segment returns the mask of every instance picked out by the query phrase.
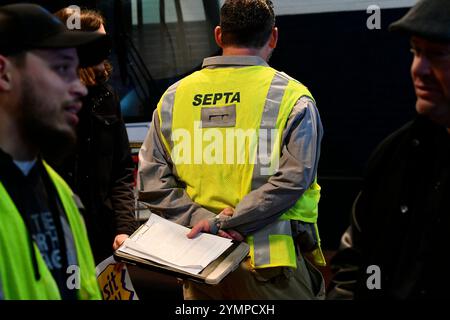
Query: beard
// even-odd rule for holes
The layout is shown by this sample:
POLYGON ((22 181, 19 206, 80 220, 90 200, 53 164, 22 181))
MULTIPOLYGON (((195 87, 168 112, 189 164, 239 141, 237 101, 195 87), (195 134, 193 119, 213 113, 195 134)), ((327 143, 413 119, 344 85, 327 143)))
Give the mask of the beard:
MULTIPOLYGON (((48 99, 44 93, 39 94, 35 87, 28 81, 24 79, 21 85, 23 92, 19 104, 21 110, 20 117, 20 121, 24 136, 29 141, 32 146, 37 147, 44 159, 54 163, 58 163, 73 151, 77 141, 75 129, 71 130, 63 130, 58 127, 58 120, 56 117, 53 119, 54 114, 48 111, 47 103, 48 99)), ((59 106, 58 110, 53 110, 53 112, 61 112, 63 106, 59 106)))

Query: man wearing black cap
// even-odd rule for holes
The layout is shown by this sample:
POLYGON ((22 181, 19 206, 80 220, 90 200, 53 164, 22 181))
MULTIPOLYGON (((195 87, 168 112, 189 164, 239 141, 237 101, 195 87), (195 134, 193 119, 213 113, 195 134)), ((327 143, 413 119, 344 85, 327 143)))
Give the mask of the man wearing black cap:
POLYGON ((0 297, 7 299, 95 299, 101 298, 95 274, 95 267, 84 224, 79 213, 75 197, 69 187, 43 160, 40 155, 42 151, 51 148, 58 149, 74 143, 75 137, 75 127, 78 121, 77 113, 81 107, 80 99, 87 94, 86 88, 81 84, 77 74, 78 65, 94 65, 103 60, 108 50, 107 38, 103 34, 68 31, 62 23, 43 8, 29 4, 16 4, 0 7, 0 297), (98 56, 86 55, 94 49, 98 56))
POLYGON ((422 0, 415 5, 403 18, 391 25, 391 30, 405 33, 411 37, 411 45, 414 56, 411 68, 411 74, 417 98, 416 109, 418 114, 416 118, 386 139, 376 150, 369 163, 363 188, 354 206, 353 222, 353 246, 360 252, 362 257, 359 280, 356 287, 355 298, 430 299, 448 297, 449 280, 447 267, 444 263, 450 241, 450 181, 449 177, 450 165, 450 5, 447 0, 422 0))

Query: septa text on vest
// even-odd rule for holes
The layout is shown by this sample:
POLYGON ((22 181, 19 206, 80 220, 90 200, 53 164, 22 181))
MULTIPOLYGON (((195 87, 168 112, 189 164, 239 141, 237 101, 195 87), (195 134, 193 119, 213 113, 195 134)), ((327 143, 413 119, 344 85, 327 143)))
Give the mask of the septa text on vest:
POLYGON ((208 105, 224 104, 240 102, 240 92, 226 92, 222 93, 214 93, 200 94, 196 94, 193 99, 193 106, 208 105))

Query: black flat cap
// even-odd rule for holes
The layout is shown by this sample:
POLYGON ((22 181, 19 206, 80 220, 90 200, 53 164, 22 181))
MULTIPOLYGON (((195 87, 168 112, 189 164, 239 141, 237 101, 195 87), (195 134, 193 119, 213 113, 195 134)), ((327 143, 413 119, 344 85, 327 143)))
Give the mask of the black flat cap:
POLYGON ((441 42, 450 42, 450 0, 421 0, 409 10, 407 14, 399 20, 393 23, 389 27, 390 31, 397 31, 412 35, 416 35, 424 38, 441 42))
POLYGON ((34 49, 77 48, 80 62, 80 66, 84 67, 98 64, 108 57, 111 47, 111 41, 108 36, 100 33, 68 30, 62 22, 45 9, 35 4, 13 4, 0 7, 0 54, 7 56, 34 49))

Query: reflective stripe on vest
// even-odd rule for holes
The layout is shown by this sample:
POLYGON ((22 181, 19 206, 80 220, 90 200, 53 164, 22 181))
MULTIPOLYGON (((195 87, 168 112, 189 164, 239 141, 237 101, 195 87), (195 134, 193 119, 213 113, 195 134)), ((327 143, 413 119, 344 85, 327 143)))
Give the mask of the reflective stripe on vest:
POLYGON ((275 130, 280 108, 281 102, 283 98, 285 90, 288 84, 289 80, 284 77, 282 77, 280 73, 276 73, 270 86, 267 96, 261 120, 258 138, 257 154, 259 159, 255 164, 254 167, 252 179, 252 190, 255 190, 267 182, 267 177, 274 173, 274 160, 279 159, 279 148, 274 147, 278 137, 276 136, 277 132, 275 130), (261 163, 266 164, 270 164, 270 168, 262 168, 261 163), (265 151, 261 149, 265 147, 265 151))
POLYGON ((270 254, 267 253, 270 252, 270 241, 269 236, 274 234, 279 235, 283 235, 288 236, 292 238, 291 225, 289 220, 279 220, 269 225, 258 231, 253 234, 254 258, 254 264, 258 266, 270 264, 270 254))
MULTIPOLYGON (((259 161, 255 164, 252 179, 252 190, 256 189, 266 183, 269 177, 275 173, 278 167, 281 138, 282 130, 276 130, 281 105, 289 80, 285 75, 277 72, 274 77, 268 92, 261 120, 259 137, 258 150, 259 161), (269 166, 262 168, 261 164, 265 164, 269 166)), ((285 266, 296 267, 295 250, 292 238, 291 225, 289 220, 278 220, 258 231, 252 235, 252 239, 248 241, 252 247, 250 254, 252 266, 256 268, 275 266, 285 266), (286 251, 281 259, 275 259, 271 253, 271 245, 275 240, 271 239, 272 236, 277 236, 277 242, 282 244, 280 248, 286 251)))
MULTIPOLYGON (((36 244, 30 249, 27 229, 21 216, 5 188, 0 181, 0 214, 1 218, 0 229, 0 284, 4 299, 24 300, 55 300, 61 298, 57 285, 36 244), (32 248, 35 252, 41 278, 36 280, 32 261, 30 255, 32 248)), ((95 273, 95 266, 83 221, 72 198, 72 191, 57 173, 44 163, 45 166, 61 200, 72 232, 77 254, 78 272, 75 276, 79 275, 80 290, 78 292, 78 299, 101 299, 101 296, 95 273)))
MULTIPOLYGON (((317 209, 320 191, 320 188, 315 179, 311 186, 305 191, 303 195, 292 208, 283 214, 279 220, 253 234, 253 239, 249 241, 254 247, 251 251, 251 262, 254 268, 270 266, 281 265, 296 267, 296 262, 294 258, 295 254, 295 248, 293 242, 290 223, 288 219, 294 219, 309 222, 314 224, 318 246, 312 253, 315 263, 321 266, 325 266, 326 262, 320 247, 320 238, 317 225, 317 209), (283 241, 286 243, 282 246, 288 251, 285 262, 275 261, 280 259, 271 259, 270 240, 270 235, 278 235, 278 242, 283 241), (290 230, 280 228, 281 225, 290 230)), ((278 165, 281 137, 270 134, 271 137, 259 134, 258 154, 261 160, 255 164, 252 180, 252 190, 258 188, 267 182, 267 176, 273 175, 276 171, 278 165), (261 163, 270 163, 269 168, 261 168, 261 163), (260 151, 260 146, 266 146, 267 150, 260 151)), ((276 130, 276 123, 279 116, 281 101, 283 97, 290 78, 283 73, 276 72, 273 81, 269 90, 261 122, 260 128, 267 129, 262 132, 269 132, 277 134, 281 134, 282 130, 276 130)))

